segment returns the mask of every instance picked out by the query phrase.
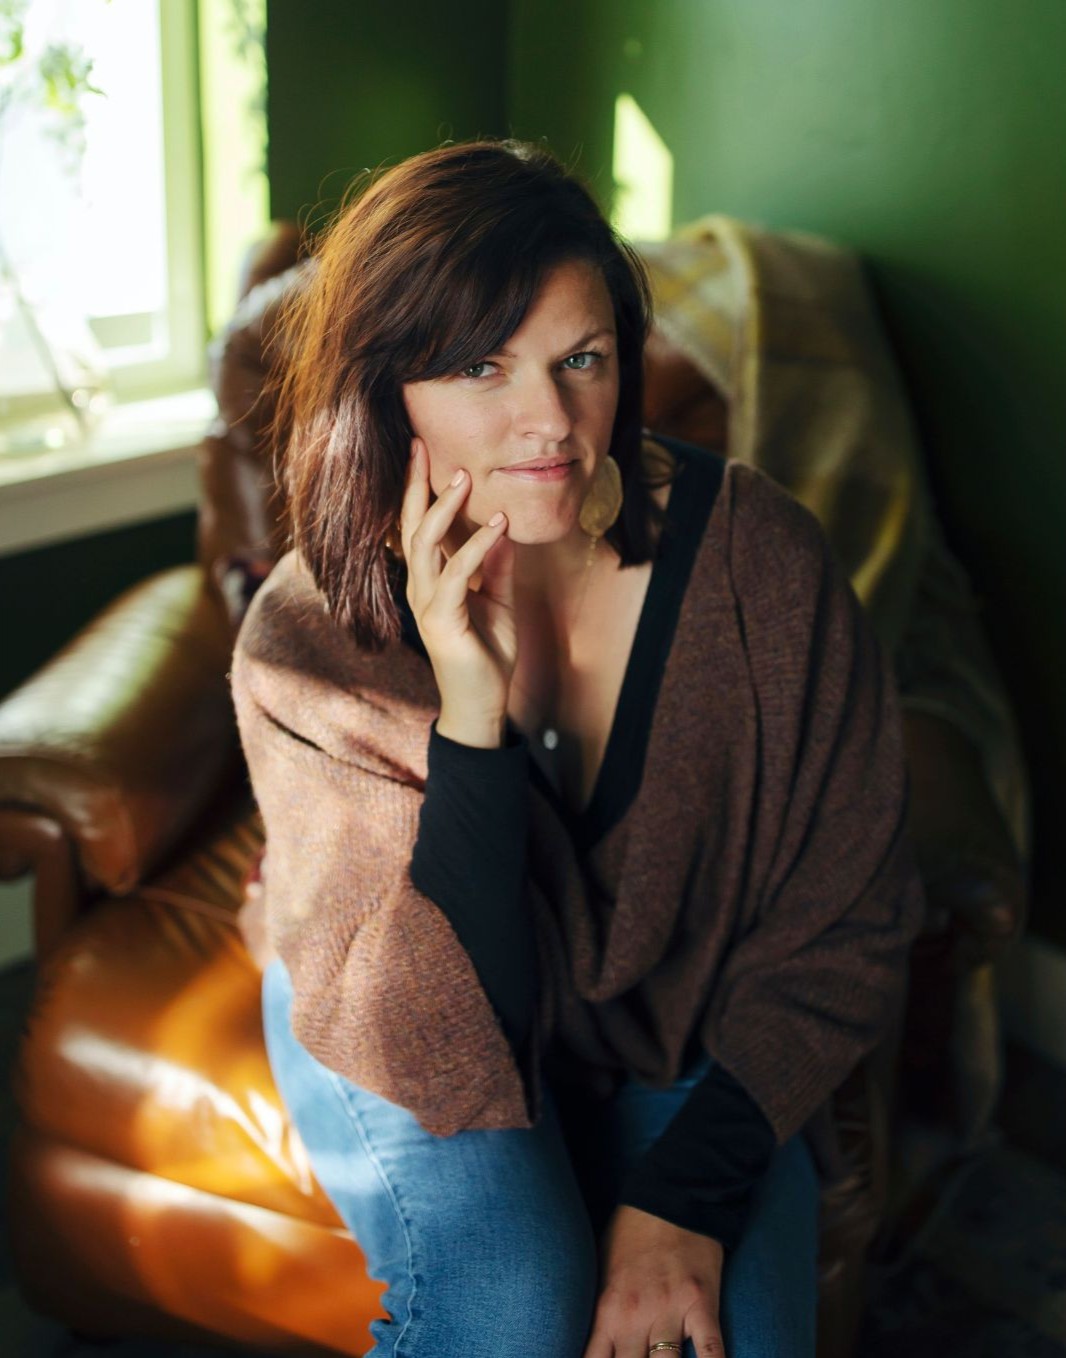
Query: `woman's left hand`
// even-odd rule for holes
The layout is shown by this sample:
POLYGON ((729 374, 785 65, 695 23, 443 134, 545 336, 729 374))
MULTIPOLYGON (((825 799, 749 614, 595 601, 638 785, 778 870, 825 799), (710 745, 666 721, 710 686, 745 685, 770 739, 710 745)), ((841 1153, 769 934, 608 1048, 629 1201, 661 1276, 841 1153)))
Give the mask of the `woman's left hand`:
MULTIPOLYGON (((591 1336, 583 1358, 648 1358, 648 1350, 655 1342, 672 1341, 681 1345, 690 1338, 698 1358, 726 1358, 718 1320, 723 1246, 713 1238, 684 1229, 623 1203, 613 1213, 602 1238, 601 1288, 591 1336)), ((669 1358, 674 1351, 663 1351, 653 1358, 669 1358)))

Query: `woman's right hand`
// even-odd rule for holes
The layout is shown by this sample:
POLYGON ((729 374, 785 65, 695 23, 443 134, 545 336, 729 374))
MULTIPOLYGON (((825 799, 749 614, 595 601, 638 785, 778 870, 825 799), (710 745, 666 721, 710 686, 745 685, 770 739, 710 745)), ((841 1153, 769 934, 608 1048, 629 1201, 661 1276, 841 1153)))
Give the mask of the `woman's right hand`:
POLYGON ((507 520, 502 514, 492 516, 499 521, 480 527, 449 557, 443 545, 472 484, 466 471, 431 504, 428 453, 423 439, 414 437, 399 523, 407 569, 406 596, 434 671, 442 703, 437 732, 460 743, 489 748, 502 745, 510 685, 517 657, 517 631, 514 607, 514 545, 506 538, 507 520), (480 588, 472 588, 472 580, 480 573, 480 588))

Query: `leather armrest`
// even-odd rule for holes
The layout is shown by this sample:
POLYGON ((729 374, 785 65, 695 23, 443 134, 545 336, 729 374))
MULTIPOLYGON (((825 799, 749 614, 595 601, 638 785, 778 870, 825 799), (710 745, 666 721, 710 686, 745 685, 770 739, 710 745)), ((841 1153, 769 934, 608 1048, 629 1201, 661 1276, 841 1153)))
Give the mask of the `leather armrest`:
POLYGON ((232 644, 228 622, 203 568, 192 564, 158 573, 123 594, 36 674, 0 703, 0 804, 27 808, 55 820, 71 839, 85 881, 117 894, 128 892, 161 862, 240 765, 239 745, 227 677, 232 644))

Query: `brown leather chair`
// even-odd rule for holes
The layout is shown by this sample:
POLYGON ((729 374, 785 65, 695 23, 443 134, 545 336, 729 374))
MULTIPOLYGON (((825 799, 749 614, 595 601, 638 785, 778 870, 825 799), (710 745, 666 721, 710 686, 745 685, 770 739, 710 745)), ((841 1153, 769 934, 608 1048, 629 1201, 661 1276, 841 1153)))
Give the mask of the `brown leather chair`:
MULTIPOLYGON (((34 873, 39 978, 15 1073, 20 1117, 9 1164, 11 1242, 19 1283, 30 1305, 87 1334, 218 1338, 272 1352, 365 1353, 384 1286, 368 1277, 363 1255, 320 1190, 271 1080, 260 1032, 259 975, 235 928, 234 914, 263 837, 243 769, 226 679, 234 625, 253 587, 283 548, 280 513, 263 436, 270 409, 262 394, 278 296, 293 281, 297 244, 292 228, 279 230, 246 269, 247 294, 214 359, 221 414, 203 441, 199 563, 159 574, 124 595, 0 707, 0 877, 34 873)), ((981 978, 1021 924, 1021 896, 1006 858, 997 877, 930 884, 930 932, 916 945, 909 1008, 898 1029, 850 1078, 832 1102, 838 1152, 822 1197, 819 1358, 851 1354, 863 1306, 866 1257, 890 1206, 891 1147, 909 1098, 906 1066, 896 1109, 900 1044, 926 1072, 947 1060, 953 1033, 923 1021, 970 986, 981 1022, 994 1022, 994 997, 981 978)), ((725 403, 657 334, 649 345, 646 425, 711 447, 725 446, 725 403)), ((921 805, 981 776, 973 754, 927 721, 908 732, 908 754, 921 805)), ((978 839, 987 809, 975 791, 972 814, 978 839)))

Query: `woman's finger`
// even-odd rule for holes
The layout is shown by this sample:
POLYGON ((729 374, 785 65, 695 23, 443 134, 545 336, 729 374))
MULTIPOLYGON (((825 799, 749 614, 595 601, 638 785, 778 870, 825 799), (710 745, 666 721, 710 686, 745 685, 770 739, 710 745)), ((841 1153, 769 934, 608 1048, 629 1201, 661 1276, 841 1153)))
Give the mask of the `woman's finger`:
POLYGON ((697 1358, 727 1358, 726 1351, 718 1322, 708 1308, 698 1306, 689 1312, 686 1321, 697 1358))
POLYGON ((597 1327, 591 1335, 581 1358, 615 1358, 615 1347, 606 1329, 597 1327))
POLYGON ((507 521, 501 510, 489 523, 478 528, 449 559, 441 570, 429 608, 440 617, 447 617, 466 608, 472 577, 482 566, 490 549, 506 531, 507 521))
MULTIPOLYGON (((420 521, 412 526, 406 552, 409 578, 409 589, 413 588, 416 599, 424 604, 435 589, 444 563, 443 543, 471 486, 470 474, 462 470, 423 514, 420 521)), ((418 454, 419 463, 428 463, 423 444, 418 454)), ((426 479, 428 499, 428 469, 426 479)))
POLYGON ((480 592, 482 597, 491 599, 496 603, 513 611, 515 604, 515 556, 514 545, 507 536, 506 527, 504 533, 487 549, 480 572, 476 573, 471 582, 471 588, 480 592))
POLYGON ((401 504, 400 522, 401 540, 405 558, 410 561, 410 540, 414 530, 422 520, 429 506, 429 481, 425 466, 425 450, 419 438, 414 437, 411 442, 411 452, 406 473, 405 488, 401 504))

